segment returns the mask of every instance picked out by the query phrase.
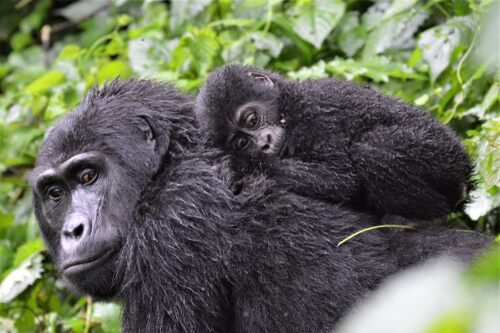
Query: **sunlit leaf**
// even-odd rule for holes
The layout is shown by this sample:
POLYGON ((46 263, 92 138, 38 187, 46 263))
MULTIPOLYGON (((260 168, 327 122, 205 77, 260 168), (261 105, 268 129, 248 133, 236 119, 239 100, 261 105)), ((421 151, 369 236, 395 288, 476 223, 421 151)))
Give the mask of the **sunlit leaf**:
POLYGON ((30 33, 28 33, 18 32, 11 37, 10 43, 13 49, 17 51, 22 49, 28 45, 32 42, 32 38, 30 33))
POLYGON ((220 20, 212 22, 207 26, 209 26, 213 27, 214 26, 218 26, 220 25, 228 27, 232 26, 247 27, 251 26, 251 25, 255 24, 255 20, 251 19, 223 19, 225 20, 220 20))
POLYGON ((300 37, 313 45, 317 48, 320 48, 323 42, 340 20, 345 10, 345 3, 340 0, 312 0, 300 5, 297 9, 298 15, 294 21, 294 30, 300 37))
POLYGON ((49 72, 44 75, 33 82, 25 88, 25 91, 29 93, 42 93, 55 86, 64 82, 65 78, 62 72, 58 70, 53 71, 49 72))
POLYGON ((171 13, 170 26, 171 30, 174 30, 180 26, 184 21, 188 17, 193 17, 200 13, 210 4, 211 0, 185 0, 181 1, 171 1, 171 13))
POLYGON ((360 24, 358 14, 355 12, 349 12, 344 15, 340 24, 339 25, 340 33, 337 40, 340 47, 346 55, 350 57, 354 56, 359 49, 364 45, 367 36, 366 29, 363 25, 360 24))
POLYGON ((38 239, 30 241, 29 241, 18 248, 17 248, 13 263, 14 267, 16 267, 22 263, 25 259, 36 253, 38 253, 44 248, 44 244, 42 240, 38 238, 38 239))
POLYGON ((418 42, 418 44, 422 51, 423 59, 430 65, 433 81, 447 68, 450 63, 453 51, 461 45, 469 44, 470 33, 474 28, 474 21, 469 15, 462 17, 456 17, 452 18, 440 26, 434 27, 422 33, 421 37, 418 42))
POLYGON ((417 1, 418 0, 394 0, 391 4, 391 5, 385 12, 383 16, 384 20, 392 17, 400 13, 413 7, 417 1))
POLYGON ((72 21, 78 21, 82 17, 87 15, 91 15, 93 13, 97 10, 103 8, 103 4, 106 4, 101 0, 80 0, 71 3, 67 6, 57 11, 61 14, 61 15, 72 21))
POLYGON ((72 44, 64 46, 64 47, 61 51, 58 57, 60 59, 64 60, 77 58, 85 53, 85 49, 81 49, 78 45, 70 45, 72 44))
POLYGON ((255 33, 248 36, 254 40, 254 44, 258 49, 263 50, 267 50, 274 58, 278 58, 284 46, 284 44, 282 40, 278 38, 273 34, 269 33, 264 36, 257 33, 255 33))
POLYGON ((499 95, 500 91, 498 82, 494 82, 491 86, 485 96, 481 104, 480 113, 481 116, 485 116, 484 115, 493 104, 499 99, 499 95))
POLYGON ((41 278, 41 274, 44 270, 42 264, 43 256, 40 254, 36 254, 24 260, 19 267, 11 271, 9 275, 4 279, 0 285, 0 303, 5 303, 9 302, 40 278, 41 278))
POLYGON ((15 218, 15 215, 11 214, 6 214, 0 213, 0 230, 3 229, 7 229, 13 226, 12 225, 12 224, 15 218))
POLYGON ((112 303, 107 303, 99 302, 94 304, 93 317, 102 320, 102 328, 107 332, 120 332, 121 319, 120 321, 121 308, 118 304, 112 303))
POLYGON ((423 13, 414 14, 412 13, 405 13, 405 15, 392 18, 381 22, 376 28, 372 30, 367 38, 367 42, 363 51, 363 59, 369 59, 381 53, 390 48, 393 49, 407 49, 417 46, 413 36, 422 24, 426 21, 427 15, 423 13))
POLYGON ((101 85, 106 80, 110 81, 114 79, 119 76, 123 79, 125 79, 131 76, 131 74, 127 66, 124 62, 119 60, 115 60, 110 62, 105 65, 99 70, 98 77, 98 81, 101 85))

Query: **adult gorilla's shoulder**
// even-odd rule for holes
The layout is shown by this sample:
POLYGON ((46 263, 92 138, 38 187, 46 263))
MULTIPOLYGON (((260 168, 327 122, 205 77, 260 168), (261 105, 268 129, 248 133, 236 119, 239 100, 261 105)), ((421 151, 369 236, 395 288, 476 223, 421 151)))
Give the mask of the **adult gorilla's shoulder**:
POLYGON ((375 222, 374 217, 345 208, 293 194, 266 178, 254 179, 252 187, 235 197, 219 174, 219 166, 215 165, 217 153, 200 144, 191 100, 170 85, 141 80, 114 81, 101 89, 92 91, 77 108, 65 117, 49 135, 40 150, 35 169, 30 179, 35 211, 42 235, 66 284, 76 292, 104 298, 119 297, 123 299, 123 332, 327 332, 357 300, 377 285, 382 278, 401 268, 441 253, 449 253, 467 261, 488 242, 482 236, 443 229, 427 229, 425 233, 374 230, 365 232, 339 247, 340 241, 375 222))

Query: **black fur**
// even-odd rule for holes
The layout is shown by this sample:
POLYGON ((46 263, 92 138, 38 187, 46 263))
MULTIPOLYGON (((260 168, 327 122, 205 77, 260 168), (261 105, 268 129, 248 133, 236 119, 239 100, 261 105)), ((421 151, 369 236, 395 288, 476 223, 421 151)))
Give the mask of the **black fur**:
POLYGON ((197 99, 196 112, 205 140, 217 147, 226 149, 226 153, 233 157, 232 166, 236 180, 258 169, 264 170, 272 179, 291 188, 294 192, 315 198, 326 199, 336 202, 348 202, 359 208, 381 214, 396 214, 412 219, 433 219, 443 217, 452 212, 461 211, 468 193, 472 186, 471 179, 473 164, 457 135, 417 107, 378 93, 354 83, 330 79, 323 79, 299 81, 285 79, 277 74, 252 67, 234 64, 218 69, 209 76, 197 99), (228 120, 240 106, 251 102, 263 104, 276 125, 285 127, 285 142, 279 159, 263 155, 249 157, 246 152, 236 152, 228 148, 225 143, 232 130, 228 120))
POLYGON ((266 177, 256 176, 242 194, 234 196, 219 173, 224 164, 216 165, 218 153, 200 144, 191 102, 169 85, 143 81, 128 80, 123 82, 114 81, 108 86, 90 93, 81 105, 64 119, 50 134, 41 149, 31 181, 36 215, 47 246, 59 265, 64 255, 59 240, 64 237, 61 224, 67 223, 48 220, 44 200, 35 185, 41 169, 56 168, 77 153, 102 152, 109 167, 120 171, 111 178, 99 178, 90 188, 101 186, 99 181, 107 180, 105 196, 101 198, 103 207, 88 236, 74 239, 77 248, 93 242, 93 248, 107 245, 105 240, 95 244, 98 232, 107 225, 114 227, 108 233, 118 236, 114 243, 119 254, 98 266, 83 272, 70 280, 76 289, 94 295, 123 298, 123 332, 326 332, 359 299, 388 275, 402 268, 442 253, 451 254, 462 260, 471 260, 489 241, 480 235, 441 228, 430 228, 420 231, 382 229, 365 232, 338 246, 339 242, 364 227, 374 224, 375 217, 353 211, 340 204, 332 204, 288 192, 266 177), (155 145, 151 148, 149 135, 142 135, 144 117, 149 121, 155 145), (109 196, 122 198, 116 203, 109 196), (98 272, 116 272, 112 276, 98 272), (92 282, 100 287, 94 292, 92 282))

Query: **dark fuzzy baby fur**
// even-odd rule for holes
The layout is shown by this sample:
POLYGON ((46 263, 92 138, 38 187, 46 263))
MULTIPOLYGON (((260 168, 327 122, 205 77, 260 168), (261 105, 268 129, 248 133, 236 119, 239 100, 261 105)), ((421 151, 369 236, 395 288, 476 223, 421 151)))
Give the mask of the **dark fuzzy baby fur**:
MULTIPOLYGON (((121 298, 123 302, 123 333, 153 332, 218 332, 222 333, 245 332, 327 332, 364 295, 376 286, 385 276, 439 254, 450 254, 463 261, 471 260, 489 241, 481 235, 442 228, 429 228, 421 231, 388 229, 365 232, 338 246, 339 242, 361 229, 374 223, 375 217, 354 211, 339 204, 333 204, 288 192, 266 177, 256 176, 239 196, 233 196, 220 174, 222 166, 216 164, 218 152, 201 145, 191 101, 169 85, 145 81, 130 80, 122 82, 115 81, 100 90, 92 91, 80 106, 57 125, 47 138, 39 153, 36 169, 55 168, 76 153, 99 152, 107 162, 108 169, 117 171, 107 177, 103 175, 85 188, 87 194, 96 189, 103 193, 96 220, 90 220, 90 233, 72 239, 72 245, 78 249, 90 244, 95 251, 113 242, 117 255, 88 270, 72 275, 72 287, 92 295, 121 298), (142 135, 144 117, 148 120, 153 137, 142 135), (100 239, 104 228, 114 239, 100 239), (97 188, 104 177, 107 186, 97 188)), ((33 188, 35 211, 44 240, 63 276, 66 272, 58 265, 67 258, 59 240, 64 237, 65 211, 51 216, 41 205, 48 201, 33 188)), ((78 204, 79 198, 75 197, 66 205, 57 205, 55 210, 78 204)))
POLYGON ((234 64, 217 69, 208 77, 206 85, 197 97, 196 114, 205 140, 215 147, 225 149, 232 160, 231 167, 236 181, 256 171, 262 171, 278 183, 290 188, 295 193, 319 199, 326 199, 332 202, 347 202, 355 207, 382 215, 394 214, 413 219, 431 219, 443 217, 452 212, 460 212, 472 186, 471 177, 473 164, 457 135, 451 130, 415 106, 381 94, 355 83, 331 79, 288 80, 275 73, 248 66, 234 64), (280 157, 270 157, 263 154, 257 157, 225 148, 224 143, 229 133, 228 120, 238 107, 249 102, 264 103, 277 123, 285 128, 285 143, 280 157), (270 81, 261 80, 266 75, 270 81))

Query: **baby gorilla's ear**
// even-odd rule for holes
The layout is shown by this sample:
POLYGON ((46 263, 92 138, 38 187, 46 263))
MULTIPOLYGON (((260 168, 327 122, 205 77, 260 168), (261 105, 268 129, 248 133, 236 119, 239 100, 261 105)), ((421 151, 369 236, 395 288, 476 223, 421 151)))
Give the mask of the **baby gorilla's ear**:
POLYGON ((156 139, 152 128, 150 124, 146 118, 144 117, 139 117, 139 128, 144 134, 144 136, 151 148, 155 149, 156 147, 156 139))
POLYGON ((248 74, 249 76, 254 78, 259 81, 263 82, 266 86, 272 87, 273 85, 273 83, 269 77, 263 74, 250 72, 248 74))

